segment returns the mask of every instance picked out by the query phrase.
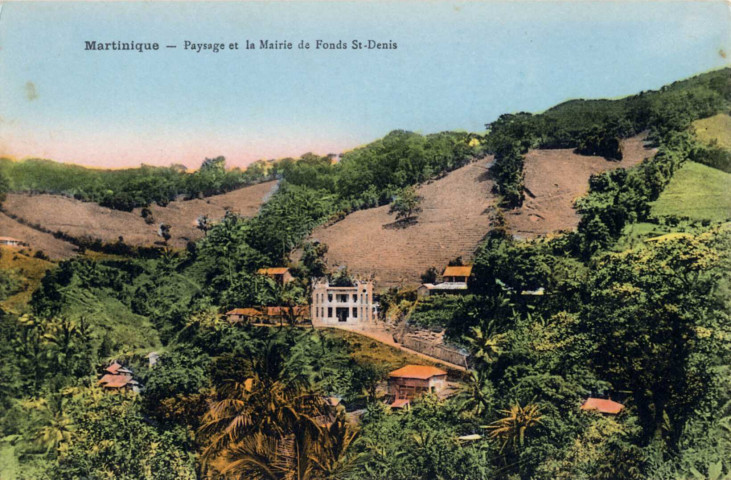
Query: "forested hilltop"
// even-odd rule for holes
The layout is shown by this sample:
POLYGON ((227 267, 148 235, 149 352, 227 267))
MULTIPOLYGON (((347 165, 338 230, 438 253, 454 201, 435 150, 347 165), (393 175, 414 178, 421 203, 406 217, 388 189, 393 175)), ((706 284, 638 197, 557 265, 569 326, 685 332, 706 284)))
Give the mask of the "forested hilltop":
MULTIPOLYGON (((620 100, 572 100, 540 114, 507 114, 490 123, 485 134, 455 132, 421 135, 401 130, 333 159, 310 154, 280 161, 259 176, 225 169, 222 158, 191 175, 173 167, 102 173, 45 162, 0 162, 0 191, 54 192, 99 202, 127 191, 134 206, 170 201, 175 195, 200 196, 276 177, 280 186, 250 219, 229 210, 221 220, 202 226, 205 237, 179 250, 160 245, 145 252, 89 250, 59 264, 33 254, 29 247, 0 249, 0 478, 17 479, 467 479, 721 479, 731 474, 731 395, 729 299, 729 216, 721 194, 729 181, 728 132, 722 128, 731 110, 731 69, 723 69, 620 100), (395 327, 433 329, 470 353, 468 370, 449 370, 454 389, 450 396, 423 395, 402 411, 386 406, 382 386, 390 371, 408 363, 427 362, 350 332, 297 326, 295 315, 284 315, 279 325, 231 324, 223 315, 231 309, 279 306, 291 312, 310 303, 312 278, 327 276, 334 285, 347 285, 353 280, 347 269, 331 269, 326 260, 327 244, 307 240, 314 228, 366 209, 389 205, 399 229, 408 230, 420 213, 416 187, 489 155, 496 159, 486 174, 495 186, 490 229, 474 255, 468 292, 420 297, 410 288, 378 291, 381 320, 395 327), (577 229, 528 240, 514 239, 503 215, 523 202, 524 154, 534 148, 562 148, 614 161, 622 158, 622 140, 642 132, 658 151, 635 167, 613 169, 590 177, 588 194, 575 203, 581 219, 577 229), (110 369, 130 369, 140 393, 105 391, 97 382, 110 369), (589 396, 622 403, 621 411, 610 414, 580 409, 589 396), (261 268, 287 266, 295 279, 283 285, 258 272, 261 268), (196 175, 212 175, 211 190, 188 185, 196 175), (701 193, 705 208, 692 208, 701 193)), ((432 282, 437 271, 424 271, 424 282, 432 282)))

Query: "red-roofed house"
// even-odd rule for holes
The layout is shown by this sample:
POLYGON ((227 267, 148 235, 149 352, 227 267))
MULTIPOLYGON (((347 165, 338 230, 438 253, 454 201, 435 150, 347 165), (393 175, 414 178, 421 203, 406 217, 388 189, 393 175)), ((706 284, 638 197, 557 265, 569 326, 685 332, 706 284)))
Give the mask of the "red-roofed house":
POLYGON ((436 367, 419 365, 408 365, 389 373, 389 393, 394 396, 395 401, 402 400, 410 400, 424 393, 439 393, 446 385, 447 372, 436 367))
POLYGON ((235 308, 225 313, 226 316, 229 322, 233 324, 255 320, 263 316, 263 314, 260 310, 253 308, 235 308))
POLYGON ((442 276, 443 278, 443 282, 450 283, 467 283, 472 272, 472 268, 471 264, 466 266, 447 266, 443 272, 442 276))
POLYGON ((115 362, 108 366, 105 370, 107 372, 113 375, 116 375, 122 366, 117 362, 115 360, 115 362))
POLYGON ((288 268, 284 267, 276 267, 274 268, 262 268, 257 271, 258 275, 263 275, 273 279, 277 283, 281 285, 291 282, 294 278, 291 274, 288 268))
POLYGON ((614 401, 607 399, 594 398, 590 397, 584 403, 581 407, 582 410, 590 410, 605 414, 615 415, 619 413, 624 409, 624 405, 614 401))

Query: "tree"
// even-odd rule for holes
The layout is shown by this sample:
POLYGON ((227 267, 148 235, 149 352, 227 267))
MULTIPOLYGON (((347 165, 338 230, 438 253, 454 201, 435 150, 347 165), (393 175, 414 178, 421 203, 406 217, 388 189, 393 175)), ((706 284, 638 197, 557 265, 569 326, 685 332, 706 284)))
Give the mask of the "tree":
POLYGON ((478 366, 487 366, 496 361, 503 351, 501 345, 504 339, 504 335, 495 333, 492 321, 482 326, 475 326, 471 327, 469 336, 465 336, 464 339, 469 345, 472 353, 472 357, 477 362, 478 366))
POLYGON ((389 210, 389 214, 396 213, 397 220, 406 220, 411 219, 416 215, 422 211, 420 204, 422 200, 422 197, 418 196, 415 187, 411 186, 403 189, 395 196, 389 210))
POLYGON ((436 283, 439 273, 435 266, 431 266, 422 274, 420 278, 422 283, 436 283))
POLYGON ((501 410, 501 413, 506 415, 487 427, 490 431, 489 436, 501 442, 501 452, 506 446, 510 445, 513 452, 517 452, 519 448, 524 446, 526 434, 527 432, 541 423, 542 416, 539 407, 534 404, 529 404, 522 406, 519 404, 514 404, 508 409, 501 410))
POLYGON ((697 236, 685 235, 661 239, 623 253, 606 255, 600 259, 590 282, 591 300, 584 309, 589 335, 597 340, 592 357, 596 369, 604 374, 617 390, 631 390, 646 442, 659 435, 674 449, 693 408, 706 392, 711 378, 709 357, 702 353, 715 351, 721 348, 715 335, 709 333, 719 328, 726 317, 723 305, 713 295, 727 262, 714 245, 727 245, 729 233, 721 229, 697 236))
POLYGON ((197 218, 196 223, 196 228, 200 230, 204 233, 204 236, 206 236, 208 232, 211 228, 211 225, 209 219, 207 215, 202 215, 197 218))
POLYGON ((164 223, 160 223, 158 227, 158 236, 162 237, 164 240, 165 244, 167 244, 171 237, 171 232, 170 234, 171 229, 170 225, 164 223))
POLYGON ((6 194, 10 191, 10 181, 8 177, 4 171, 0 171, 0 207, 6 198, 6 194))

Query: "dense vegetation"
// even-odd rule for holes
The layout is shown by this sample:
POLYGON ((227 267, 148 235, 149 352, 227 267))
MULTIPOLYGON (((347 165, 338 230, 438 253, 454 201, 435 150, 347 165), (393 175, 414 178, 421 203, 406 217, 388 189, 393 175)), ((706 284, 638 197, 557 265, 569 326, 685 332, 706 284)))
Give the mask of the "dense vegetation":
MULTIPOLYGON (((154 258, 80 257, 60 263, 46 273, 24 310, 0 313, 0 458, 16 462, 0 474, 28 479, 156 479, 160 478, 313 479, 624 479, 719 478, 731 472, 729 344, 729 254, 731 231, 721 217, 689 221, 653 211, 653 204, 681 166, 697 158, 701 148, 689 129, 692 121, 728 108, 728 69, 625 100, 570 102, 539 115, 501 116, 481 145, 472 134, 448 133, 424 136, 402 131, 343 155, 339 162, 309 154, 277 164, 280 188, 252 220, 228 214, 185 252, 164 251, 154 258), (380 297, 382 311, 397 312, 414 325, 445 330, 446 337, 470 350, 470 370, 452 376, 462 384, 448 400, 427 394, 402 413, 386 408, 380 386, 393 362, 362 355, 372 341, 353 342, 323 330, 297 328, 291 318, 272 328, 230 324, 220 315, 231 307, 296 306, 308 303, 311 277, 327 274, 326 245, 304 241, 315 226, 358 209, 392 203, 408 215, 417 185, 464 164, 485 149, 497 155, 493 171, 504 198, 521 195, 522 153, 535 146, 577 148, 587 153, 615 155, 614 144, 590 124, 616 125, 610 140, 648 129, 660 148, 656 157, 632 169, 611 171, 591 178, 591 193, 577 204, 582 217, 578 231, 532 241, 516 241, 498 224, 476 252, 469 294, 418 299, 413 292, 394 290, 380 297), (144 388, 139 394, 103 392, 95 382, 112 358, 132 368, 144 388), (587 396, 610 396, 626 406, 617 417, 579 410, 587 396), (657 238, 640 238, 627 248, 628 230, 641 223, 685 230, 657 238), (282 287, 256 270, 288 262, 296 280, 282 287), (157 364, 150 368, 146 355, 153 350, 161 354, 157 364), (300 246, 300 261, 291 262, 289 254, 300 246)), ((23 280, 22 270, 0 276, 0 296, 14 293, 23 280)), ((331 272, 333 283, 348 281, 347 271, 331 272)))

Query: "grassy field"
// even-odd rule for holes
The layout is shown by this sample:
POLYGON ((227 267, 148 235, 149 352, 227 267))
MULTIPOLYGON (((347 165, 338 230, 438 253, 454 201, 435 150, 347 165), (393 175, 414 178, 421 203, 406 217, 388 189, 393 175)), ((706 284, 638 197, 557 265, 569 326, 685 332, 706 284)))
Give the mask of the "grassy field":
POLYGON ((693 124, 698 139, 705 143, 710 144, 715 140, 719 146, 731 150, 731 116, 724 114, 719 114, 712 117, 695 121, 693 124))
POLYGON ((652 205, 652 214, 657 216, 664 215, 672 215, 689 217, 698 220, 724 221, 731 218, 731 195, 727 192, 731 191, 731 174, 693 162, 687 162, 675 175, 658 200, 652 205))
POLYGON ((359 362, 375 364, 389 370, 397 369, 405 365, 410 364, 432 365, 439 366, 438 362, 430 361, 424 358, 385 344, 373 339, 354 332, 336 329, 325 329, 326 334, 335 337, 341 338, 347 342, 353 350, 353 358, 359 362))
POLYGON ((27 309, 27 304, 33 292, 40 284, 41 280, 47 271, 56 265, 52 262, 32 257, 24 253, 17 249, 8 247, 0 247, 0 269, 12 271, 23 281, 23 287, 21 291, 0 303, 0 307, 10 312, 17 313, 25 313, 27 309))

